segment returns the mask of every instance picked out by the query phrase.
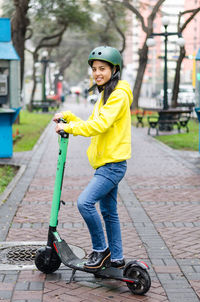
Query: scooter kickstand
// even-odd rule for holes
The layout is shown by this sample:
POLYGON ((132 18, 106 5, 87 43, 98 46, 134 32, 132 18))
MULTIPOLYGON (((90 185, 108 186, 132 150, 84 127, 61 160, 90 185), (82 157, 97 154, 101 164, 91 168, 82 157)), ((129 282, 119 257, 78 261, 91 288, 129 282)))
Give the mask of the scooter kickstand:
POLYGON ((72 269, 72 273, 69 281, 65 283, 70 284, 73 280, 74 282, 74 278, 76 271, 76 269, 72 269))

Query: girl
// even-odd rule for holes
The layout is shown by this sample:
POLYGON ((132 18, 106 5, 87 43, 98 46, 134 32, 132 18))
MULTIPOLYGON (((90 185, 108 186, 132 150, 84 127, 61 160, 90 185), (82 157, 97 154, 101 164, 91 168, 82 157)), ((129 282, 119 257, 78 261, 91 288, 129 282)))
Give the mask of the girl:
POLYGON ((130 107, 133 97, 129 84, 125 81, 120 81, 120 75, 122 67, 122 58, 118 50, 114 48, 106 46, 101 46, 92 50, 88 58, 88 62, 92 69, 92 74, 97 87, 101 95, 100 99, 96 103, 92 114, 86 122, 82 120, 69 111, 58 113, 54 115, 54 121, 57 122, 59 118, 64 118, 68 124, 57 123, 56 128, 57 134, 61 129, 71 134, 91 137, 91 144, 88 149, 87 153, 90 163, 95 170, 94 176, 88 185, 78 198, 78 208, 88 227, 91 237, 93 249, 84 266, 92 271, 100 269, 105 264, 120 268, 125 265, 123 254, 120 225, 117 209, 117 196, 118 184, 124 176, 126 171, 127 165, 126 160, 131 157, 131 124, 130 107), (100 210, 105 223, 108 245, 106 242, 102 225, 100 218, 95 206, 98 201, 100 205, 100 210))

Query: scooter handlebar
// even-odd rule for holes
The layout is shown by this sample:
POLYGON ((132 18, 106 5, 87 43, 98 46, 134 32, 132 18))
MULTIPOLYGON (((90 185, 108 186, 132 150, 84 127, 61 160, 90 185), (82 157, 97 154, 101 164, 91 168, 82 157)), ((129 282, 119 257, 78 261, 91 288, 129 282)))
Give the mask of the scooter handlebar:
POLYGON ((65 132, 64 130, 60 130, 58 134, 62 137, 64 138, 68 138, 69 137, 69 133, 65 132))
MULTIPOLYGON (((58 134, 62 137, 64 138, 68 138, 69 137, 69 133, 65 132, 64 130, 60 130, 58 134)), ((66 120, 65 120, 61 118, 60 117, 57 121, 58 123, 62 122, 63 123, 67 123, 66 120)))

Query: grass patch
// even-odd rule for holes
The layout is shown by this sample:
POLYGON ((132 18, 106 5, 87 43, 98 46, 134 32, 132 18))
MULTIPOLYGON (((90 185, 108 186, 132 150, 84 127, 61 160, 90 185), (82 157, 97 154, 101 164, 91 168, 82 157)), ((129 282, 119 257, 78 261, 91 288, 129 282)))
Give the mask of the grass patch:
MULTIPOLYGON (((188 124, 189 128, 189 133, 180 133, 168 135, 164 135, 156 136, 156 139, 166 144, 172 148, 176 149, 181 150, 198 151, 199 149, 199 125, 198 121, 194 120, 190 120, 188 124)), ((181 129, 182 132, 185 130, 181 129)))
POLYGON ((2 166, 0 166, 0 194, 4 191, 7 186, 16 174, 18 169, 17 167, 6 165, 2 166))
POLYGON ((44 114, 29 112, 23 109, 20 113, 20 124, 14 124, 13 126, 13 130, 14 138, 16 133, 18 133, 18 137, 14 143, 13 150, 15 152, 19 152, 28 151, 32 150, 32 149, 42 133, 49 122, 51 121, 53 114, 44 114))
MULTIPOLYGON (((189 133, 185 133, 185 129, 183 128, 181 129, 181 133, 173 134, 166 135, 162 135, 162 131, 159 132, 160 136, 155 136, 156 139, 164 143, 174 149, 180 150, 197 151, 199 150, 199 124, 198 120, 194 119, 191 119, 188 124, 189 129, 189 133)), ((132 123, 135 127, 136 126, 137 120, 136 116, 134 113, 132 116, 132 123)), ((143 118, 144 127, 148 127, 147 117, 145 114, 143 118)), ((174 129, 177 129, 176 125, 175 127, 174 125, 174 129)))

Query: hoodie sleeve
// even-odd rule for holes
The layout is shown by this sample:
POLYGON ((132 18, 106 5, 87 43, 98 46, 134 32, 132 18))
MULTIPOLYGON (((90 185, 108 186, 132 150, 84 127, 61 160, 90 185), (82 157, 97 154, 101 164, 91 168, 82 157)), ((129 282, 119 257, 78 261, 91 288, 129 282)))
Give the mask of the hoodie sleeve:
POLYGON ((64 130, 69 133, 75 135, 80 135, 88 137, 93 136, 95 136, 105 132, 109 129, 117 118, 122 109, 127 103, 129 104, 128 96, 125 91, 119 90, 115 90, 111 95, 104 106, 102 106, 97 117, 93 117, 93 119, 89 119, 86 121, 72 121, 67 125, 65 126, 64 130))
POLYGON ((81 119, 74 114, 70 111, 64 111, 63 113, 62 111, 63 117, 66 121, 68 123, 72 121, 74 121, 78 122, 83 120, 81 119))
MULTIPOLYGON (((62 112, 64 120, 66 120, 67 123, 74 122, 83 122, 83 120, 74 114, 70 111, 66 111, 62 112)), ((94 112, 93 114, 92 112, 92 115, 87 119, 89 120, 93 119, 94 112)))

